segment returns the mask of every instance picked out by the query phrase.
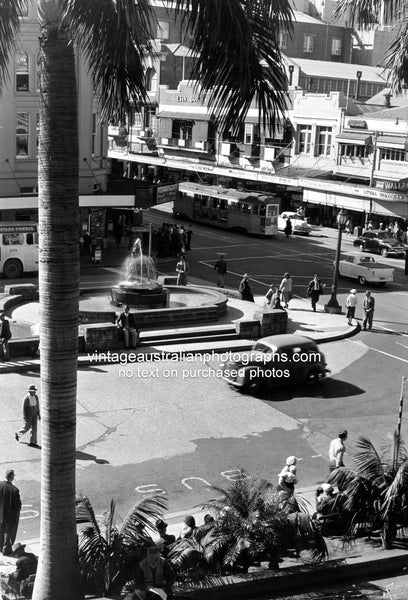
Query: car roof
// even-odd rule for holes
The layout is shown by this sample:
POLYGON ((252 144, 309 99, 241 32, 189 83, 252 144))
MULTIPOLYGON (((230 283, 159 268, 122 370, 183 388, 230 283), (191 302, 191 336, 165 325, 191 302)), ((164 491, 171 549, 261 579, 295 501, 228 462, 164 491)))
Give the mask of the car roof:
POLYGON ((268 336, 260 339, 254 344, 263 343, 270 346, 280 347, 291 346, 293 345, 298 346, 307 344, 311 344, 316 345, 315 341, 310 338, 296 334, 280 334, 278 335, 268 336))

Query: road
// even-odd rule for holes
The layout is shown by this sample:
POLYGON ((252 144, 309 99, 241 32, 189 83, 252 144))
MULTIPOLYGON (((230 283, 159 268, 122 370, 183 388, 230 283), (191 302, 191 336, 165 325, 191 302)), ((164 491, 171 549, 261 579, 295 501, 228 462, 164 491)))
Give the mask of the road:
MULTIPOLYGON (((301 458, 298 471, 300 487, 313 486, 324 479, 327 472, 327 452, 329 441, 343 427, 349 429, 348 462, 358 434, 366 434, 378 445, 390 440, 396 425, 402 375, 407 374, 408 350, 406 308, 407 280, 402 271, 404 261, 388 258, 380 261, 397 267, 395 283, 387 289, 374 289, 377 305, 373 331, 360 333, 351 339, 322 345, 333 376, 317 388, 287 388, 254 397, 242 395, 229 387, 217 376, 209 375, 210 368, 217 369, 218 361, 124 365, 102 365, 96 363, 78 373, 78 406, 77 471, 78 491, 88 494, 98 513, 105 510, 113 496, 122 515, 138 499, 154 491, 168 495, 170 511, 187 509, 215 495, 209 485, 227 486, 237 475, 239 467, 274 481, 287 455, 295 454, 301 458)), ((271 281, 278 281, 286 269, 293 275, 296 293, 303 296, 308 281, 316 271, 329 286, 336 235, 287 238, 266 241, 197 226, 194 230, 193 247, 189 259, 193 276, 206 281, 214 277, 212 265, 219 253, 224 252, 229 266, 228 285, 236 287, 244 271, 250 272, 255 292, 262 293, 271 281)), ((24 503, 20 533, 24 538, 38 535, 40 460, 39 451, 14 441, 14 433, 20 422, 21 400, 26 386, 39 381, 37 373, 1 375, 0 457, 3 468, 14 465, 24 503)), ((108 285, 117 279, 116 269, 86 269, 80 278, 83 286, 108 285)), ((362 288, 353 282, 340 281, 339 299, 342 304, 350 287, 362 288)), ((343 251, 352 250, 351 239, 345 238, 343 251)), ((403 421, 403 432, 407 432, 408 421, 403 421)), ((160 223, 164 216, 154 216, 160 223)), ((173 272, 171 261, 167 272, 173 272)))

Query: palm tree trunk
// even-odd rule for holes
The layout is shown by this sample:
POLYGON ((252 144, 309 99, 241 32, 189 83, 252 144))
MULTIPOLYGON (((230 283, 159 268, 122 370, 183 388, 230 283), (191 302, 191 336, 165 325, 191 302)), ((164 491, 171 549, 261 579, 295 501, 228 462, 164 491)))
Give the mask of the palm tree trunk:
MULTIPOLYGON (((42 410, 41 531, 39 565, 34 590, 33 600, 77 600, 83 597, 79 575, 75 513, 76 398, 77 392, 79 265, 78 150, 77 100, 74 48, 64 28, 58 29, 49 18, 49 22, 43 20, 40 41, 41 79, 39 163, 39 197, 40 259, 39 273, 40 307, 41 403, 42 410)), ((43 11, 47 12, 47 2, 43 2, 43 11)))

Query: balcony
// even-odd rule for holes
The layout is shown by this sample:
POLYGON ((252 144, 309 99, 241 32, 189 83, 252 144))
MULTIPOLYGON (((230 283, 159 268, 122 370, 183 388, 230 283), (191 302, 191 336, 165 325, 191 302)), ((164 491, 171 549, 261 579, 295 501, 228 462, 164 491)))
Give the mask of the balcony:
POLYGON ((207 154, 212 152, 212 145, 207 141, 202 140, 198 141, 186 139, 172 138, 165 138, 163 137, 158 139, 157 146, 164 149, 169 148, 176 150, 182 150, 192 152, 207 153, 207 154))

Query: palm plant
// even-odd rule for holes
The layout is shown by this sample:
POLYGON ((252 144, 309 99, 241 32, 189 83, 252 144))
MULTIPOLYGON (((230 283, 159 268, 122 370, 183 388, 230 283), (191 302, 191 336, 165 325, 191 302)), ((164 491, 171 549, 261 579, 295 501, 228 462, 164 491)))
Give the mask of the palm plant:
MULTIPOLYGON (((77 52, 86 61, 100 98, 103 118, 107 120, 120 120, 132 103, 142 104, 146 101, 145 58, 150 52, 155 22, 149 0, 28 0, 36 5, 39 25, 40 116, 39 151, 39 248, 40 331, 42 424, 41 532, 39 565, 33 599, 54 598, 70 600, 82 597, 77 559, 77 546, 75 520, 75 471, 79 275, 78 133, 76 71, 77 52)), ((177 9, 192 32, 193 52, 198 54, 192 77, 200 83, 200 89, 221 127, 235 129, 243 123, 246 112, 253 100, 258 103, 260 119, 273 126, 277 116, 285 107, 286 76, 282 65, 278 42, 281 28, 290 28, 292 10, 287 0, 170 0, 169 4, 177 9)), ((15 47, 26 0, 0 0, 0 83, 5 79, 11 54, 15 47)))
POLYGON ((338 485, 341 492, 342 501, 340 505, 341 510, 349 512, 352 516, 347 536, 351 535, 362 526, 377 527, 381 529, 382 544, 384 548, 390 548, 397 533, 397 524, 408 526, 408 456, 400 435, 395 434, 392 446, 378 453, 370 440, 364 436, 358 436, 352 468, 343 467, 334 471, 331 475, 330 480, 338 485))
POLYGON ((145 498, 133 506, 123 521, 117 518, 115 504, 112 499, 109 510, 104 514, 101 523, 96 517, 92 506, 88 498, 81 497, 80 507, 81 521, 86 515, 90 524, 79 531, 79 562, 82 578, 88 591, 105 595, 115 588, 122 587, 127 581, 133 579, 132 565, 137 564, 145 555, 145 547, 153 542, 147 531, 154 531, 154 521, 161 516, 167 507, 167 501, 165 497, 158 495, 145 498))
POLYGON ((334 18, 346 15, 350 17, 350 21, 357 26, 365 28, 370 28, 384 20, 385 22, 394 23, 395 31, 395 41, 390 45, 382 62, 381 66, 390 69, 390 81, 392 88, 399 93, 408 82, 408 7, 405 0, 352 0, 339 0, 336 9, 334 18))

